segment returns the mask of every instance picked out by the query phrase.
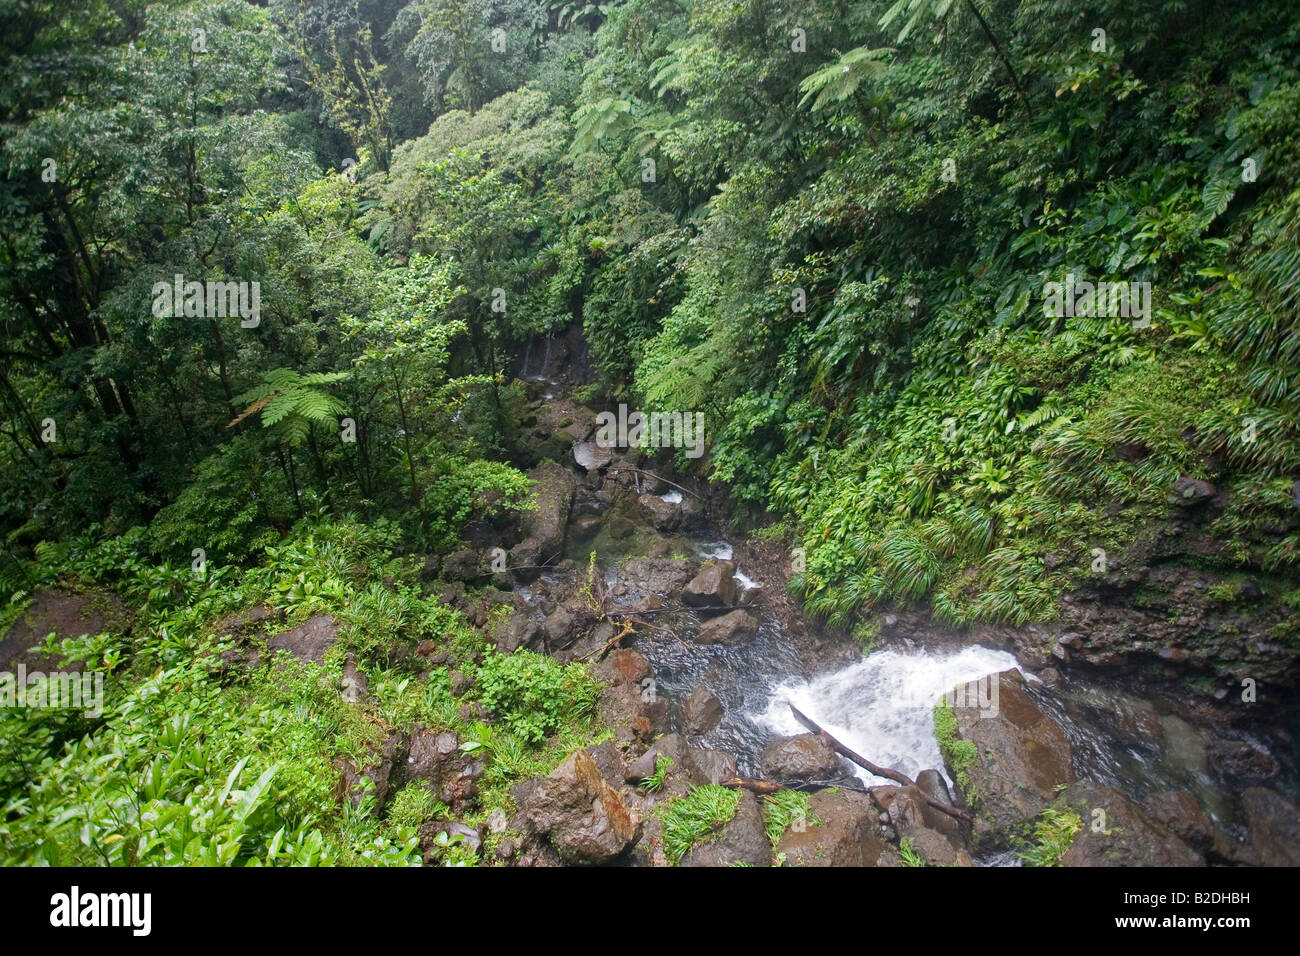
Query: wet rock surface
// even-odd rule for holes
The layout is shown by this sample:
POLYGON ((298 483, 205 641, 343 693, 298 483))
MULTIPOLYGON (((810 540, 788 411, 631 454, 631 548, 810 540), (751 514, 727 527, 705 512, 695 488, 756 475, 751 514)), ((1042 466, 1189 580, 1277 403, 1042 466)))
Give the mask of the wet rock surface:
POLYGON ((536 833, 547 837, 563 859, 569 862, 599 864, 613 860, 640 837, 641 817, 629 808, 625 799, 607 783, 595 761, 585 751, 577 751, 543 780, 524 802, 521 811, 524 822, 536 833))
POLYGON ((92 636, 112 627, 123 627, 127 622, 127 615, 122 601, 114 595, 82 593, 73 594, 44 588, 35 593, 30 604, 0 641, 0 669, 16 669, 20 663, 29 671, 48 671, 57 669, 79 672, 85 668, 82 661, 69 661, 65 667, 61 658, 31 649, 44 644, 47 634, 54 633, 60 639, 76 638, 85 635, 92 636))
POLYGON ((762 768, 766 777, 780 782, 830 780, 842 775, 844 771, 841 758, 823 737, 809 733, 795 736, 774 738, 765 748, 762 755, 762 768))
POLYGON ((970 792, 965 795, 994 826, 1005 827, 1038 814, 1055 799, 1056 787, 1074 782, 1072 744, 1060 724, 1041 707, 1025 687, 1021 674, 1015 670, 997 674, 997 708, 955 707, 957 738, 974 746, 974 760, 968 768, 970 792))
POLYGON ((867 867, 888 865, 898 860, 895 848, 880 832, 875 805, 868 795, 846 790, 816 792, 809 797, 807 818, 784 830, 775 851, 785 856, 784 865, 825 867, 840 866, 867 867))
MULTIPOLYGON (((1240 676, 1261 662, 1272 679, 1294 666, 1265 639, 1241 648, 1238 606, 1207 603, 1204 595, 1222 582, 1162 567, 1152 556, 1194 542, 1196 526, 1222 510, 1217 490, 1184 481, 1170 503, 1180 544, 1157 540, 1139 554, 1117 555, 1087 590, 1063 602, 1060 621, 1016 628, 983 624, 959 631, 933 621, 925 610, 882 614, 877 648, 942 651, 972 645, 1015 648, 1025 668, 1043 675, 1043 684, 1027 684, 1016 671, 1000 673, 997 713, 957 707, 957 740, 973 748, 968 774, 975 830, 926 802, 961 800, 938 769, 919 770, 915 787, 821 790, 830 779, 853 782, 842 759, 811 734, 780 739, 756 723, 755 695, 771 694, 775 675, 803 676, 838 669, 859 656, 842 636, 809 625, 787 590, 790 551, 782 542, 710 543, 704 513, 718 501, 706 486, 700 498, 674 491, 671 464, 628 449, 601 449, 592 442, 591 422, 566 399, 548 399, 536 407, 549 437, 572 449, 567 467, 544 464, 530 472, 539 490, 539 510, 519 524, 509 580, 492 580, 515 591, 469 607, 476 620, 486 621, 493 606, 510 605, 492 633, 499 649, 535 648, 565 661, 589 658, 605 685, 600 711, 616 735, 515 794, 527 838, 504 848, 513 866, 567 862, 665 865, 655 807, 698 786, 754 775, 812 789, 810 807, 822 825, 786 829, 778 846, 788 865, 900 865, 899 840, 931 866, 970 865, 974 847, 1005 847, 1049 806, 1077 808, 1086 826, 1062 861, 1067 865, 1199 865, 1207 861, 1255 864, 1287 858, 1267 845, 1294 845, 1295 805, 1283 794, 1259 786, 1290 776, 1273 743, 1246 731, 1246 716, 1215 716, 1223 697, 1201 693, 1202 706, 1154 697, 1143 690, 1087 692, 1088 678, 1097 673, 1158 678, 1171 686, 1201 672, 1235 695, 1240 676), (596 551, 605 585, 597 608, 585 590, 588 552, 596 551), (1096 835, 1083 811, 1103 806, 1113 827, 1096 835), (610 613, 636 624, 620 642, 610 613), (515 569, 528 556, 547 568, 515 569), (759 586, 740 587, 741 566, 759 586), (619 829, 619 811, 639 825, 619 829)), ((773 855, 762 826, 761 801, 745 791, 736 818, 690 850, 681 865, 767 864, 773 855)), ((1234 592, 1241 601, 1263 602, 1260 589, 1245 581, 1234 592)), ((1044 570, 1066 568, 1074 555, 1044 555, 1044 570)))

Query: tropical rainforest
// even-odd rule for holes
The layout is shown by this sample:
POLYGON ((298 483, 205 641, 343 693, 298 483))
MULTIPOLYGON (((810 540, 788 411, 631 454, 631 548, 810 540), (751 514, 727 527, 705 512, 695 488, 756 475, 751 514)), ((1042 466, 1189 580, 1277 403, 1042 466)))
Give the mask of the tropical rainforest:
POLYGON ((0 860, 10 865, 429 865, 877 863, 1297 863, 1295 725, 1300 637, 1300 13, 1289 0, 1095 0, 5 0, 0 15, 0 670, 0 860), (891 801, 807 742, 737 761, 651 648, 740 648, 797 629, 830 660, 869 662, 932 633, 1007 646, 1042 685, 1006 687, 1067 728, 1073 712, 1040 700, 1056 679, 1124 686, 1137 718, 1199 739, 1206 790, 1160 819, 1138 785, 1108 850, 1085 847, 1097 788, 1131 780, 1074 754, 1038 799, 1008 807, 987 742, 978 727, 930 699, 936 766, 902 766, 926 825, 875 820, 891 801), (593 441, 592 414, 702 415, 705 451, 593 441), (102 674, 96 707, 46 707, 12 672, 102 674), (870 852, 835 828, 871 804, 870 852), (725 556, 690 554, 690 530, 737 542, 725 556), (753 818, 758 851, 737 834, 753 818))

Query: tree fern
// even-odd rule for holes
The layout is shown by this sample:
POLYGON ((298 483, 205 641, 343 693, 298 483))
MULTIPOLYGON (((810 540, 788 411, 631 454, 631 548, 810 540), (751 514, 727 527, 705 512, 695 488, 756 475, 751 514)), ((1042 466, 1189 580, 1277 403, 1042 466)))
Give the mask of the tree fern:
POLYGON ((805 107, 811 99, 811 110, 818 111, 829 105, 842 102, 852 96, 866 78, 882 73, 889 66, 882 59, 893 50, 889 48, 872 49, 864 46, 849 50, 837 60, 805 78, 798 87, 804 95, 798 106, 805 107))
POLYGON ((315 387, 334 383, 348 378, 348 373, 312 373, 304 375, 290 368, 280 368, 265 372, 262 383, 237 397, 238 401, 248 406, 226 426, 233 427, 249 416, 261 411, 263 428, 279 428, 281 435, 292 448, 301 444, 306 438, 313 424, 332 424, 346 408, 336 397, 315 387))

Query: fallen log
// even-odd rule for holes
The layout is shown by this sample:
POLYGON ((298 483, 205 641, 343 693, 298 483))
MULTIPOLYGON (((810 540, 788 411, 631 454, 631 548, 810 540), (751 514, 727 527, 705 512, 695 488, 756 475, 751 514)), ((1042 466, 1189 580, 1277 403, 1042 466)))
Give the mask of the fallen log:
POLYGON ((779 792, 788 788, 778 782, 741 777, 733 777, 720 782, 721 786, 734 789, 744 789, 759 795, 766 795, 779 792))
MULTIPOLYGON (((835 751, 874 775, 893 780, 904 786, 916 786, 915 782, 899 771, 878 766, 855 752, 836 739, 810 718, 805 715, 792 704, 787 702, 794 717, 812 733, 823 736, 835 751)), ((968 813, 929 796, 922 792, 922 796, 929 805, 942 812, 959 820, 973 824, 973 817, 968 813)))

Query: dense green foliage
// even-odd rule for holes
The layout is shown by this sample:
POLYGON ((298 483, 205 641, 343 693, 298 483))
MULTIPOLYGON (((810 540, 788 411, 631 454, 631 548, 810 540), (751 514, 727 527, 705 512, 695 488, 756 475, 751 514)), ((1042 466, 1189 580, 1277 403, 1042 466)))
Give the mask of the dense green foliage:
POLYGON ((719 786, 705 785, 690 788, 687 793, 660 805, 656 811, 662 820, 664 853, 670 865, 676 866, 694 846, 710 842, 718 836, 736 813, 741 797, 740 791, 719 786))
POLYGON ((382 816, 374 812, 374 798, 340 803, 335 792, 340 757, 362 766, 394 728, 417 726, 455 733, 488 764, 472 823, 511 803, 509 786, 523 776, 550 771, 573 749, 601 738, 593 715, 596 686, 578 664, 565 668, 526 650, 508 656, 481 649, 481 640, 456 612, 414 591, 412 561, 392 557, 383 525, 321 524, 268 551, 262 564, 246 574, 214 573, 205 580, 141 563, 127 538, 96 547, 80 542, 45 553, 40 568, 67 587, 116 589, 138 602, 129 635, 117 630, 62 642, 67 659, 95 662, 107 673, 105 710, 96 718, 77 711, 0 708, 0 792, 5 794, 0 829, 5 864, 420 864, 415 832, 425 820, 445 815, 427 787, 413 782, 397 793, 382 816), (289 610, 281 629, 323 612, 345 622, 350 642, 335 644, 320 665, 268 654, 247 674, 219 675, 223 615, 265 600, 289 610), (385 659, 403 640, 431 640, 453 658, 420 682, 409 667, 385 659), (340 695, 347 646, 358 649, 370 691, 364 706, 340 695), (478 702, 504 717, 500 726, 485 727, 462 709, 478 702), (469 690, 454 694, 448 678, 451 667, 477 679, 469 690))

